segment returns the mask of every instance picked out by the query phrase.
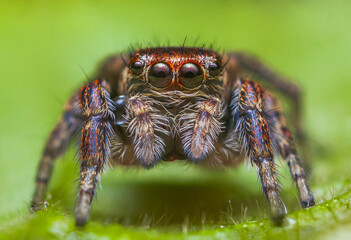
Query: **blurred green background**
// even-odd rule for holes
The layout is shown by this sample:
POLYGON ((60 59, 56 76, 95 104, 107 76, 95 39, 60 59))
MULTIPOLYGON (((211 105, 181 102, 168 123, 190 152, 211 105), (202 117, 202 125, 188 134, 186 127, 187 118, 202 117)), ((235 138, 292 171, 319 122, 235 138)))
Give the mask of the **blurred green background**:
MULTIPOLYGON (((261 192, 254 168, 249 170, 244 166, 238 169, 213 172, 206 171, 187 165, 175 163, 163 164, 152 171, 119 169, 109 172, 102 177, 103 188, 98 191, 98 200, 94 201, 91 221, 85 230, 76 230, 73 226, 73 212, 76 184, 76 168, 74 147, 56 164, 53 179, 50 185, 48 211, 31 217, 27 213, 28 204, 34 187, 34 178, 37 164, 46 138, 60 115, 64 102, 76 88, 92 75, 98 62, 108 55, 128 50, 131 45, 181 45, 187 36, 187 46, 196 41, 200 44, 213 45, 216 49, 247 51, 257 56, 274 69, 292 79, 301 86, 304 94, 304 120, 310 147, 308 156, 312 170, 311 181, 318 203, 322 203, 332 198, 349 191, 351 160, 349 152, 351 144, 351 80, 351 2, 346 0, 266 1, 184 1, 66 1, 54 2, 34 0, 30 1, 1 1, 0 6, 0 183, 2 192, 0 196, 0 236, 13 238, 86 238, 120 236, 127 238, 160 238, 179 239, 188 237, 187 232, 195 231, 193 237, 224 238, 252 238, 247 232, 243 235, 241 228, 251 221, 267 217, 267 206, 261 192), (226 232, 218 226, 239 226, 226 232)), ((351 214, 346 214, 340 221, 330 214, 326 217, 327 226, 317 226, 318 219, 326 218, 322 209, 318 217, 302 221, 303 231, 293 227, 284 229, 285 238, 306 236, 325 237, 350 235, 351 214)), ((283 198, 287 202, 290 212, 300 209, 293 184, 283 161, 282 168, 283 198)), ((273 231, 273 237, 280 236, 281 232, 264 221, 264 227, 256 231, 265 239, 267 231, 273 231)))

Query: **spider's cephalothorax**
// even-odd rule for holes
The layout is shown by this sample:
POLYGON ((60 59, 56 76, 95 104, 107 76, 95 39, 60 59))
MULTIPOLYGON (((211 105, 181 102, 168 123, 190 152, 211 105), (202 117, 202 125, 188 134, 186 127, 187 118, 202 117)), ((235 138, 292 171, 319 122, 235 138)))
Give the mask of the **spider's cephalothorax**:
POLYGON ((187 158, 196 162, 203 159, 214 150, 214 145, 221 131, 223 113, 222 109, 223 77, 221 58, 213 51, 190 48, 158 48, 141 50, 132 54, 128 65, 129 69, 124 77, 126 82, 126 122, 128 126, 126 130, 128 136, 126 140, 129 144, 123 144, 121 139, 115 140, 121 143, 116 145, 116 157, 120 159, 120 162, 141 163, 148 168, 152 166, 160 160, 170 160, 187 158))
MULTIPOLYGON (((188 159, 192 162, 210 165, 236 165, 246 158, 257 166, 263 191, 270 205, 272 217, 275 222, 281 223, 286 210, 279 193, 279 186, 274 162, 275 152, 282 156, 287 162, 299 192, 300 200, 303 207, 314 206, 314 199, 290 132, 287 127, 277 100, 271 93, 264 91, 261 85, 248 79, 242 79, 243 70, 251 72, 294 99, 298 106, 298 89, 269 70, 253 58, 244 54, 232 53, 219 56, 215 51, 196 48, 170 47, 166 48, 149 48, 136 51, 127 56, 113 56, 103 63, 96 77, 81 88, 67 103, 63 116, 48 139, 38 170, 36 191, 32 200, 32 209, 38 209, 43 201, 47 183, 51 175, 53 161, 63 154, 76 131, 80 132, 80 175, 79 192, 76 210, 76 225, 83 225, 87 222, 99 175, 106 164, 141 165, 149 169, 161 160, 170 161, 188 159)), ((301 128, 297 117, 296 125, 298 132, 301 128)))

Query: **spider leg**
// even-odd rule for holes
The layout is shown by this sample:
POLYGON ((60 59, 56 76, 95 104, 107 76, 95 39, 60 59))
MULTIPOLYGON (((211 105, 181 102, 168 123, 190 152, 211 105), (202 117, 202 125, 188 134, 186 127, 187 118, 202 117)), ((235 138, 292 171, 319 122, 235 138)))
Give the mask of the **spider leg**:
MULTIPOLYGON (((83 99, 79 91, 71 97, 71 99, 66 103, 63 115, 52 131, 46 143, 38 168, 36 178, 36 187, 33 196, 31 200, 30 209, 34 211, 41 209, 41 205, 44 201, 46 189, 52 173, 55 160, 63 155, 74 136, 80 129, 84 120, 84 126, 81 134, 86 138, 82 140, 81 151, 82 145, 86 146, 85 152, 89 152, 89 147, 88 140, 94 140, 105 139, 107 135, 111 133, 110 128, 110 123, 105 120, 106 118, 104 110, 100 112, 96 110, 99 106, 104 107, 103 101, 110 103, 105 87, 108 87, 109 93, 114 98, 124 94, 125 90, 125 80, 124 75, 128 56, 114 55, 103 61, 93 79, 106 79, 106 82, 100 83, 94 85, 95 81, 86 85, 81 89, 87 91, 83 99), (80 105, 81 100, 86 104, 82 106, 83 114, 80 105), (91 124, 92 128, 89 134, 89 124, 91 124), (101 137, 97 136, 100 132, 103 132, 101 137), (99 113, 95 117, 94 113, 99 113)), ((84 174, 83 167, 88 168, 85 163, 90 162, 85 159, 82 162, 81 178, 84 174)), ((109 152, 109 147, 103 150, 99 149, 93 149, 99 152, 109 152)), ((86 171, 92 180, 93 176, 90 173, 90 169, 86 171)), ((112 103, 108 106, 112 109, 112 103)), ((95 147, 90 146, 91 150, 95 147)), ((98 143, 99 146, 104 144, 98 143)), ((110 115, 110 110, 107 114, 110 115)))
POLYGON ((96 80, 86 84, 81 90, 80 104, 82 113, 84 119, 81 131, 80 152, 80 166, 79 189, 75 212, 76 224, 77 226, 81 226, 85 225, 89 217, 92 200, 94 196, 97 182, 101 171, 104 165, 108 160, 110 156, 110 140, 113 134, 112 125, 114 121, 114 108, 113 103, 109 96, 109 92, 110 88, 106 81, 96 80))
POLYGON ((300 202, 303 208, 315 206, 314 196, 309 186, 307 178, 301 161, 298 155, 292 135, 287 126, 284 118, 281 111, 281 107, 277 99, 273 95, 268 92, 265 92, 265 113, 267 116, 274 147, 279 153, 287 163, 289 167, 291 175, 295 183, 299 193, 300 202))
POLYGON ((240 141, 246 154, 257 167, 262 189, 270 205, 272 218, 275 223, 281 224, 285 214, 286 214, 286 208, 284 203, 280 196, 280 189, 276 171, 270 133, 267 122, 263 114, 264 101, 263 88, 258 84, 248 80, 239 80, 238 87, 234 92, 231 104, 232 112, 232 116, 234 120, 235 128, 236 132, 238 132, 240 141))
POLYGON ((31 202, 30 209, 34 211, 41 209, 41 204, 43 203, 47 186, 52 174, 54 163, 56 159, 63 155, 72 139, 75 133, 79 128, 82 122, 81 112, 79 106, 79 94, 76 92, 66 104, 62 115, 59 121, 55 127, 52 131, 46 143, 38 168, 36 178, 36 186, 31 202))
POLYGON ((96 79, 103 79, 107 81, 108 82, 111 89, 110 94, 111 99, 113 99, 118 96, 121 95, 125 94, 126 89, 125 88, 124 76, 123 76, 127 67, 127 63, 129 60, 129 55, 123 55, 119 54, 117 55, 113 55, 103 60, 98 69, 93 80, 96 79))
POLYGON ((305 137, 302 124, 302 113, 301 115, 302 110, 301 103, 302 103, 301 96, 301 92, 300 88, 289 79, 277 74, 271 70, 256 58, 253 56, 245 53, 237 52, 228 54, 228 69, 231 74, 238 75, 241 70, 252 73, 273 86, 274 87, 292 100, 294 104, 292 115, 297 134, 299 140, 303 141, 305 137))

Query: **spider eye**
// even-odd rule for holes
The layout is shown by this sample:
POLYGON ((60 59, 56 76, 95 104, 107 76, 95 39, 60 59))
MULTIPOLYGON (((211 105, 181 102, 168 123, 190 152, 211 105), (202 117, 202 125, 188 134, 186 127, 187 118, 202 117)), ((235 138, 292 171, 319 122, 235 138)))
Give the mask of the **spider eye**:
POLYGON ((208 67, 209 73, 212 76, 216 76, 220 73, 221 69, 219 64, 215 62, 211 62, 213 63, 210 63, 208 67))
POLYGON ((157 63, 152 66, 151 67, 148 74, 148 78, 151 85, 158 88, 164 88, 171 84, 173 77, 172 70, 168 64, 162 62, 158 62, 160 63, 157 63))
POLYGON ((144 62, 140 61, 135 61, 137 62, 132 62, 130 68, 133 74, 136 75, 140 75, 143 71, 144 66, 144 62))
POLYGON ((196 64, 192 63, 185 63, 185 64, 181 66, 179 73, 180 75, 179 79, 179 83, 186 88, 191 89, 197 88, 198 87, 202 84, 203 78, 203 72, 201 68, 201 67, 196 64))

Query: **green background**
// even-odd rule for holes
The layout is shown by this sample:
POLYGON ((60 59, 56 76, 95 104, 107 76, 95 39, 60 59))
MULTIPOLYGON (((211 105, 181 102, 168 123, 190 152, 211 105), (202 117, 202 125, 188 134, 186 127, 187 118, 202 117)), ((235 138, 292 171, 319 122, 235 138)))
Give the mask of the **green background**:
MULTIPOLYGON (((301 238, 307 237, 325 238, 350 236, 351 216, 349 206, 350 186, 351 107, 351 69, 351 2, 346 0, 270 1, 120 1, 8 1, 0 0, 0 143, 0 238, 64 239, 89 239, 122 237, 126 239, 153 238, 181 239, 186 238, 273 238, 301 238), (65 101, 75 89, 83 83, 87 75, 91 77, 98 62, 108 55, 128 50, 129 46, 164 45, 181 45, 186 37, 188 46, 196 41, 200 44, 212 45, 217 49, 247 51, 257 56, 278 72, 290 77, 300 86, 304 94, 304 120, 310 147, 308 160, 312 168, 311 181, 319 207, 310 210, 313 214, 306 217, 307 211, 298 211, 290 215, 287 225, 283 228, 274 227, 265 219, 268 215, 267 206, 260 190, 255 171, 244 166, 234 170, 204 171, 193 166, 176 163, 163 164, 152 171, 117 169, 102 176, 102 189, 98 189, 98 200, 94 201, 91 221, 84 230, 74 229, 73 218, 77 172, 73 148, 56 164, 48 198, 48 209, 34 216, 27 214, 28 203, 33 190, 36 167, 46 138, 59 116, 65 101), (343 193, 338 199, 326 201, 343 193)), ((300 209, 294 188, 285 165, 281 160, 282 169, 283 197, 287 203, 290 213, 300 209)), ((284 107, 290 107, 284 101, 284 107)))

